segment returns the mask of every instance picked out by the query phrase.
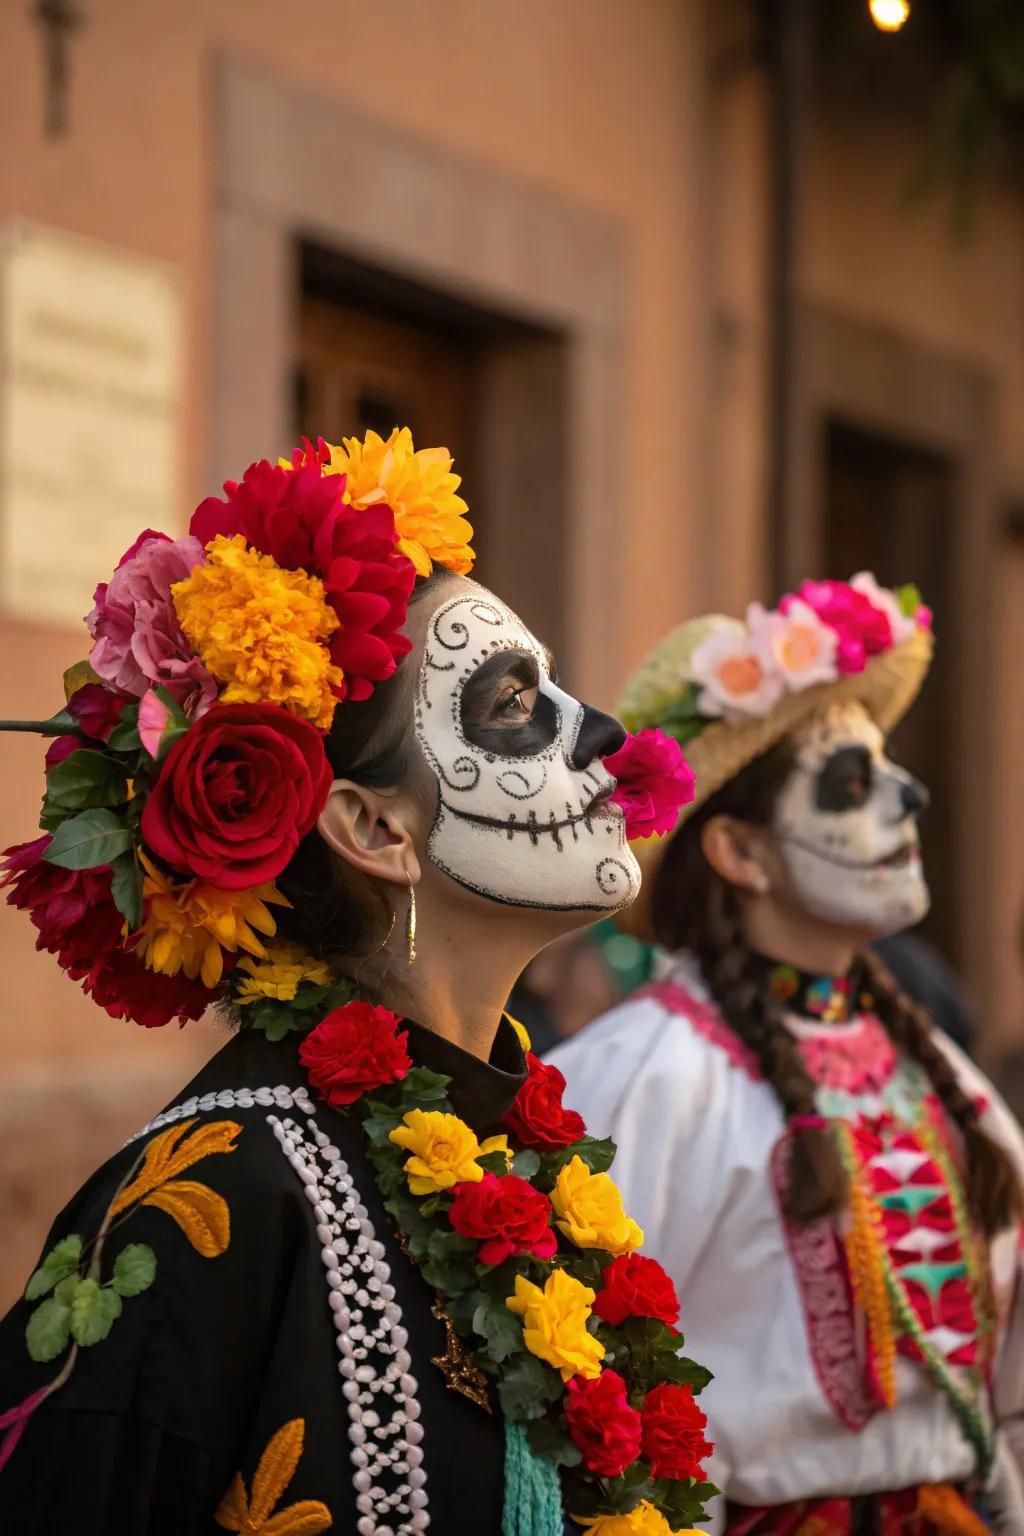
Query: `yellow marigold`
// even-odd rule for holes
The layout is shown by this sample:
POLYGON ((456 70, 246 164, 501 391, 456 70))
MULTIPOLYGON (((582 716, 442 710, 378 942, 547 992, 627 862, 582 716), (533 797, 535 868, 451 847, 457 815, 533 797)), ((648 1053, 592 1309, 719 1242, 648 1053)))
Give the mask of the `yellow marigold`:
POLYGON ((223 890, 200 880, 181 885, 167 878, 143 852, 144 880, 144 918, 135 944, 148 969, 171 976, 183 971, 191 980, 199 976, 206 987, 215 988, 222 979, 224 950, 235 953, 240 949, 262 958, 266 952, 258 934, 273 936, 277 928, 269 905, 290 905, 272 882, 245 890, 223 890))
POLYGON ((246 954, 239 963, 235 974, 246 973, 234 989, 234 999, 238 1004, 243 1005, 268 999, 284 1002, 293 1000, 302 981, 309 981, 321 986, 327 986, 332 980, 332 973, 326 963, 311 956, 297 945, 288 941, 266 946, 264 959, 246 954))
MULTIPOLYGON (((590 1531, 593 1536, 672 1536, 672 1529, 663 1515, 648 1500, 644 1500, 632 1510, 625 1514, 600 1515, 592 1518, 573 1516, 575 1523, 590 1531)), ((682 1532, 675 1536, 683 1536, 682 1532)))
POLYGON ((386 441, 370 430, 364 440, 346 438, 341 445, 328 444, 330 459, 323 472, 347 474, 346 499, 358 509, 383 501, 393 509, 400 550, 411 559, 419 575, 430 575, 434 562, 459 574, 468 574, 473 568, 474 553, 469 543, 474 531, 464 514, 468 511, 466 502, 456 494, 461 481, 452 471, 452 457, 444 447, 415 450, 410 429, 396 427, 386 441))
POLYGON ((579 1248, 602 1248, 617 1256, 630 1252, 642 1244, 644 1234, 638 1224, 626 1215, 619 1190, 608 1173, 593 1174, 577 1154, 559 1173, 550 1197, 557 1217, 556 1226, 579 1248))
POLYGON ((402 1124, 390 1133, 390 1140, 411 1153, 404 1166, 411 1194, 424 1196, 448 1189, 460 1182, 480 1182, 484 1171, 476 1160, 479 1156, 499 1150, 509 1156, 507 1137, 503 1135, 490 1137, 481 1144, 469 1126, 457 1116, 449 1113, 414 1109, 406 1113, 402 1124))
POLYGON ((514 1294, 506 1299, 506 1307, 523 1318, 524 1342, 532 1354, 559 1370, 565 1383, 576 1375, 595 1379, 600 1373, 605 1351, 604 1346, 587 1328, 595 1295, 594 1291, 561 1269, 555 1269, 548 1276, 542 1288, 520 1275, 516 1276, 514 1294))
POLYGON ((332 663, 327 641, 340 622, 325 598, 322 581, 306 572, 282 569, 271 556, 247 548, 241 534, 230 539, 218 534, 207 547, 207 564, 197 566, 186 579, 171 587, 174 606, 184 634, 207 670, 225 687, 221 696, 226 703, 273 702, 309 720, 322 731, 330 728, 336 701, 333 689, 342 683, 342 671, 332 663))

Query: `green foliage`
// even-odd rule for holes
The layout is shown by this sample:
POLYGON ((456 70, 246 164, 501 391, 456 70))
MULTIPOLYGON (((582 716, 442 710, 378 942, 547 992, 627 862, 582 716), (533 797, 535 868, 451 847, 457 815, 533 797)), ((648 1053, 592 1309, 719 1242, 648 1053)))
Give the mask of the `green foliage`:
POLYGON ((341 978, 323 986, 307 980, 300 982, 294 1000, 282 1001, 267 999, 241 1005, 243 1025, 262 1031, 270 1041, 279 1041, 288 1033, 310 1031, 335 1009, 351 1001, 355 992, 355 985, 347 978, 341 978))
POLYGON ((77 1271, 82 1250, 82 1240, 79 1234, 73 1234, 59 1241, 45 1258, 40 1268, 36 1270, 30 1278, 24 1294, 27 1301, 34 1301, 52 1290, 69 1275, 77 1271))
POLYGON ((132 1297, 140 1294, 151 1286, 155 1278, 156 1268, 156 1259, 152 1249, 145 1244, 129 1244, 120 1252, 114 1262, 112 1284, 115 1291, 122 1297, 132 1297))
POLYGON ((107 740, 106 744, 108 751, 129 755, 141 753, 142 745, 138 730, 138 719, 139 707, 136 702, 125 706, 120 715, 118 721, 107 740))
POLYGON ((61 823, 44 855, 44 860, 66 869, 79 870, 95 868, 109 863, 132 848, 132 836, 122 820, 108 809, 89 809, 61 823))
POLYGON ((71 1307, 67 1302, 50 1297, 39 1305, 30 1315, 26 1328, 26 1340, 30 1358, 37 1363, 49 1362, 62 1353, 67 1346, 70 1335, 71 1307))
POLYGON ((601 1139, 586 1136, 568 1146, 544 1154, 541 1161, 542 1173, 539 1181, 543 1187, 551 1188, 560 1172, 577 1155, 592 1173, 606 1172, 612 1165, 615 1154, 615 1143, 606 1137, 601 1139))
POLYGON ((107 1337, 114 1322, 122 1312, 122 1298, 112 1287, 100 1285, 95 1279, 87 1278, 80 1281, 72 1298, 70 1310, 70 1333, 80 1346, 89 1347, 107 1337))
POLYGON ((111 894, 116 907, 125 919, 130 930, 134 931, 140 927, 143 919, 143 886, 141 869, 133 850, 120 855, 113 861, 112 868, 111 894))
POLYGON ((89 808, 123 804, 127 798, 127 770, 117 759, 102 751, 81 746, 48 772, 46 782, 46 807, 69 814, 89 808))
POLYGON ((523 1332, 520 1318, 509 1310, 503 1301, 487 1297, 478 1304, 473 1313, 471 1323, 472 1331, 484 1341, 485 1352, 494 1363, 500 1364, 516 1352, 523 1350, 523 1332))
POLYGON ((510 1171, 516 1176, 528 1181, 532 1180, 538 1174, 541 1164, 541 1159, 539 1153, 533 1149, 526 1148, 519 1151, 514 1155, 510 1171))
POLYGON ((544 1417, 549 1404, 562 1398, 564 1390, 560 1375, 531 1354, 524 1353, 504 1372, 498 1383, 497 1391, 502 1410, 507 1418, 523 1421, 544 1417))

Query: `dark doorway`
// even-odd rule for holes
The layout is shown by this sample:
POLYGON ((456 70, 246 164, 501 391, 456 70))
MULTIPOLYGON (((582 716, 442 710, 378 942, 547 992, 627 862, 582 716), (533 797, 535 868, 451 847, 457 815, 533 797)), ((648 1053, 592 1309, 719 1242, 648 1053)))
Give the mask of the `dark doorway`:
POLYGON ((957 784, 956 731, 953 656, 957 626, 953 525, 957 494, 957 471, 953 460, 917 446, 834 419, 827 422, 823 553, 826 572, 844 578, 867 568, 887 587, 914 581, 936 613, 937 656, 919 699, 893 736, 892 754, 929 787, 932 802, 924 823, 925 860, 932 896, 932 908, 920 931, 956 966, 963 963, 959 924, 959 866, 955 829, 960 797, 968 787, 957 784))

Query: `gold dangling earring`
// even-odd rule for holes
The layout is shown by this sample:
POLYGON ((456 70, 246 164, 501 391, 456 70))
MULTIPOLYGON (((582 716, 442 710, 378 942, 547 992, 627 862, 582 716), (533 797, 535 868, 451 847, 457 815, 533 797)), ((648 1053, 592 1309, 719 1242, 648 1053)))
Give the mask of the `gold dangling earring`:
POLYGON ((408 967, 412 967, 416 961, 416 935, 417 921, 415 887, 411 877, 407 877, 409 894, 406 928, 407 960, 408 967))

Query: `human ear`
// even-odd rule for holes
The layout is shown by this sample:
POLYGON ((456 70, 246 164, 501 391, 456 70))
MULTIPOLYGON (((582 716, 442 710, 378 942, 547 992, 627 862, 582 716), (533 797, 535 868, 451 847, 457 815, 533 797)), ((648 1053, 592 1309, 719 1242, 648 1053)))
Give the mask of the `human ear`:
POLYGON ((333 784, 326 804, 318 822, 318 830, 330 848, 349 865, 372 878, 398 885, 416 884, 421 873, 413 835, 414 815, 406 797, 392 793, 387 795, 347 779, 336 779, 333 784))
POLYGON ((771 880, 764 862, 762 842, 756 829, 730 816, 718 815, 709 819, 701 833, 701 846, 703 854, 714 871, 730 884, 750 894, 765 895, 770 890, 771 880))

